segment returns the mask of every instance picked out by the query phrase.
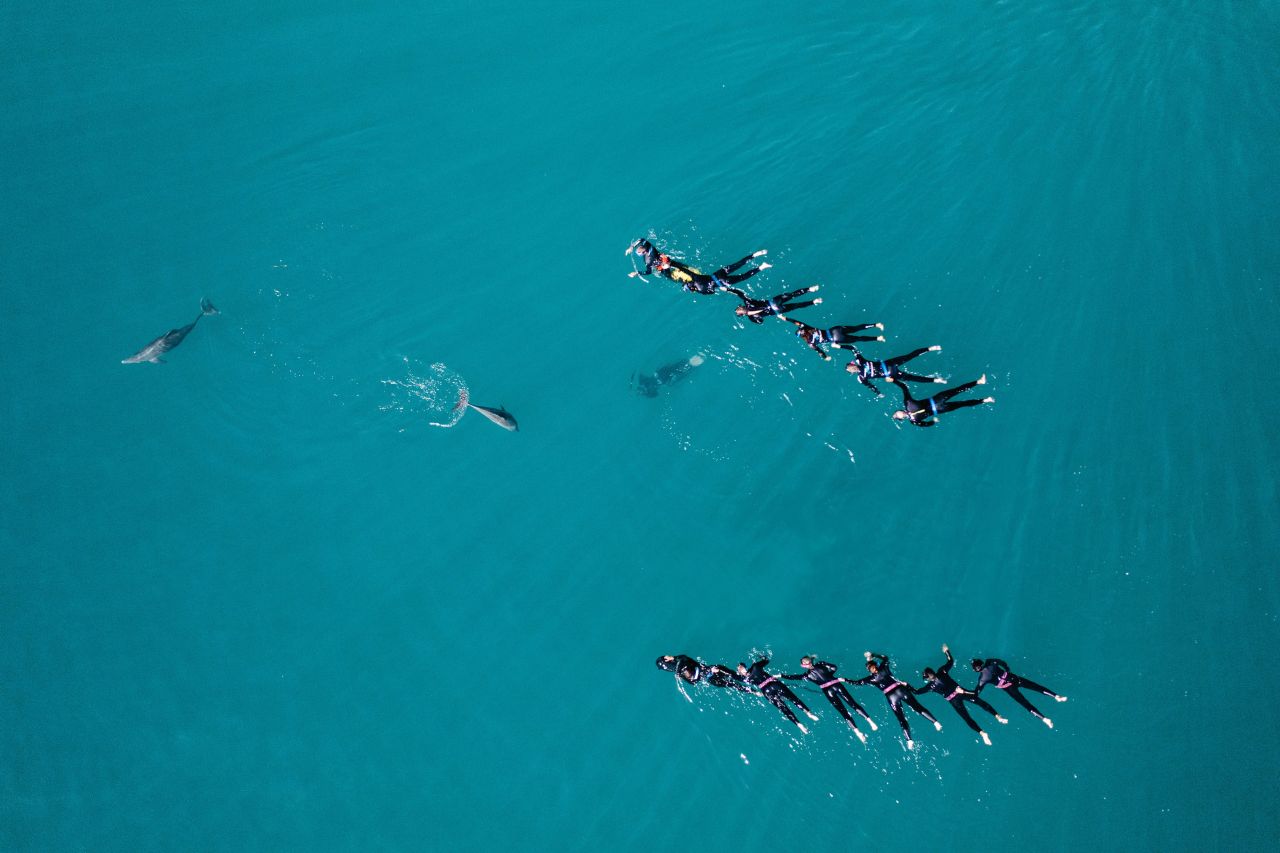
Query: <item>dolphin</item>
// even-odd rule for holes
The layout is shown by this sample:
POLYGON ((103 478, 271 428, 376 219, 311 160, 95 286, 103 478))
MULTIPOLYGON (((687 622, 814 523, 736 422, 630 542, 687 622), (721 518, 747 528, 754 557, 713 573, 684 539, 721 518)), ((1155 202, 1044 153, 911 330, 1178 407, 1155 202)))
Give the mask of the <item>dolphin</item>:
POLYGON ((219 314, 219 312, 208 299, 201 299, 201 313, 189 324, 180 328, 171 330, 155 339, 135 354, 122 360, 121 364, 133 364, 146 362, 153 363, 165 363, 161 356, 179 345, 194 328, 199 320, 203 316, 219 314))
POLYGON ((696 355, 691 358, 670 363, 659 368, 653 375, 641 374, 637 377, 634 373, 631 381, 639 394, 648 397, 657 397, 661 386, 674 384, 679 381, 691 370, 704 362, 704 358, 700 355, 696 355))
POLYGON ((473 404, 466 402, 467 407, 479 413, 494 423, 509 431, 518 431, 518 425, 513 415, 502 407, 494 408, 473 404))

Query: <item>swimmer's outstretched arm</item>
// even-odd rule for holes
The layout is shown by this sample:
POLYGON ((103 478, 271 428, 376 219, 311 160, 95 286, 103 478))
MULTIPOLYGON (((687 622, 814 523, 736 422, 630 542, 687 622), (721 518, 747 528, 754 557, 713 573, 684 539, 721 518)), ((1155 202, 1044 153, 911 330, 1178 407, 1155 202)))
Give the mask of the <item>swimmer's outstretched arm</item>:
POLYGON ((944 644, 942 650, 946 656, 947 660, 937 671, 943 674, 948 674, 954 663, 954 659, 950 652, 948 645, 944 644))

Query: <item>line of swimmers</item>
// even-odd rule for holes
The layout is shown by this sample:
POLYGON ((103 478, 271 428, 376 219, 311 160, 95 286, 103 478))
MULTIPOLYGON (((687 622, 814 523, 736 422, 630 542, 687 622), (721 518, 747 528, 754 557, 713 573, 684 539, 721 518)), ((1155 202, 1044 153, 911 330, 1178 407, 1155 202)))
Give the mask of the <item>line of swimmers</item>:
POLYGON ((993 716, 998 723, 1009 722, 979 695, 984 687, 991 686, 1003 691, 1051 729, 1054 724, 1022 694, 1023 689, 1041 693, 1063 703, 1068 698, 1011 671, 1008 664, 999 658, 973 658, 970 664, 979 677, 973 690, 962 687, 950 674, 954 661, 948 646, 941 647, 947 661, 937 668, 927 667, 922 672, 924 683, 916 688, 894 677, 887 656, 865 651, 867 676, 855 680, 836 676, 837 666, 810 655, 800 658, 802 672, 794 674, 771 674, 765 670, 770 661, 762 657, 749 665, 739 662, 736 671, 723 666, 706 664, 685 655, 663 655, 655 661, 659 669, 674 673, 678 683, 705 684, 763 696, 807 736, 808 730, 788 704, 793 705, 814 721, 819 719, 783 681, 800 680, 814 684, 849 725, 862 743, 866 744, 866 736, 859 728, 853 713, 862 717, 873 732, 878 728, 864 707, 855 700, 844 685, 877 687, 885 697, 903 732, 908 749, 914 749, 914 744, 904 706, 925 718, 940 732, 942 725, 915 697, 930 692, 940 694, 988 747, 992 744, 989 735, 970 715, 965 703, 972 704, 993 716))
POLYGON ((634 253, 645 262, 644 271, 634 268, 627 276, 642 278, 656 274, 676 282, 687 292, 704 295, 726 292, 738 297, 742 303, 734 312, 756 324, 762 324, 767 317, 775 316, 796 326, 798 336, 825 360, 833 359, 823 346, 850 350, 854 356, 845 369, 880 397, 884 395, 870 380, 883 379, 897 385, 903 396, 903 408, 892 413, 895 420, 907 420, 915 426, 928 427, 936 425, 938 415, 963 408, 994 403, 994 397, 960 400, 952 399, 986 382, 986 376, 937 393, 925 399, 915 399, 905 383, 912 382, 946 384, 942 377, 917 375, 903 370, 901 366, 927 352, 941 351, 937 345, 917 349, 907 354, 884 360, 867 359, 855 345, 860 342, 884 342, 884 336, 858 334, 870 329, 883 330, 882 322, 817 328, 785 315, 789 312, 821 303, 822 297, 796 302, 799 297, 816 292, 820 286, 815 285, 761 300, 752 298, 736 286, 772 265, 756 260, 767 255, 767 250, 759 250, 708 275, 660 251, 649 240, 642 238, 632 242, 626 253, 634 253), (758 262, 744 272, 737 272, 753 261, 758 262))

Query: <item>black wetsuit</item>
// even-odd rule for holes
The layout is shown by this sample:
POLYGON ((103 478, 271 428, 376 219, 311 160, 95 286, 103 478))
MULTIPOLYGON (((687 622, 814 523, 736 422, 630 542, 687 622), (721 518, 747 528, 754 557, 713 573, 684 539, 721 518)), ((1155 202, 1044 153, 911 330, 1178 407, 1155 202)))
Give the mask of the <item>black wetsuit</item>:
POLYGON ((894 677, 889 667, 888 659, 885 655, 874 654, 871 659, 877 666, 877 671, 865 677, 848 683, 856 685, 872 684, 881 690, 898 720, 906 738, 911 741, 910 727, 902 708, 904 704, 936 725, 937 719, 917 701, 909 686, 894 677))
POLYGON ((948 674, 954 663, 952 655, 947 651, 947 662, 936 670, 934 678, 927 680, 925 684, 912 690, 915 695, 931 692, 935 692, 944 697, 958 714, 974 732, 982 733, 982 729, 972 718, 964 705, 966 701, 971 702, 994 716, 998 716, 996 710, 988 703, 973 692, 964 689, 948 674))
POLYGON ((756 324, 763 324, 765 318, 772 316, 781 316, 787 312, 814 305, 818 300, 791 303, 792 300, 811 291, 810 287, 778 295, 765 300, 758 300, 750 297, 744 292, 734 287, 726 287, 725 290, 737 296, 742 300, 745 311, 744 315, 747 319, 756 324))
POLYGON ((806 672, 792 675, 781 675, 782 678, 790 680, 807 680, 818 686, 829 701, 854 729, 857 730, 857 725, 850 712, 851 708, 870 723, 871 719, 865 708, 856 701, 836 675, 837 665, 816 660, 806 672))
POLYGON ((986 400, 967 400, 952 402, 951 398, 977 386, 979 382, 975 380, 938 393, 924 400, 917 400, 912 397, 905 383, 900 382, 896 383, 902 391, 904 401, 903 406, 911 423, 921 427, 930 427, 937 424, 936 416, 951 411, 967 407, 982 405, 986 400))
POLYGON ((755 258, 751 255, 717 270, 709 275, 657 251, 655 247, 645 239, 636 243, 636 252, 645 262, 645 269, 638 275, 645 276, 655 273, 678 283, 687 291, 707 295, 713 294, 728 286, 737 284, 748 279, 759 271, 758 266, 736 276, 734 272, 755 258))
POLYGON ((848 365, 849 371, 855 375, 861 383, 877 394, 882 396, 882 392, 869 380, 876 378, 892 378, 898 381, 903 380, 930 383, 934 382, 936 378, 917 375, 901 370, 901 365, 929 351, 928 347, 915 350, 905 355, 883 360, 870 360, 865 358, 855 346, 850 346, 855 358, 848 365))
POLYGON ((681 679, 689 683, 704 682, 716 687, 737 689, 742 692, 750 692, 736 673, 725 667, 717 665, 707 665, 685 655, 675 655, 670 661, 660 656, 656 662, 657 668, 674 673, 681 679))
POLYGON ((1002 659, 990 658, 984 661, 984 666, 979 672, 978 682, 974 690, 975 695, 989 684, 1006 692, 1033 715, 1042 720, 1047 718, 1019 691, 1021 687, 1056 698, 1059 694, 1041 685, 1011 673, 1007 664, 1002 659))
POLYGON ((745 680, 756 688, 790 721, 794 724, 800 725, 795 713, 786 705, 786 701, 793 703, 807 714, 811 714, 809 708, 786 686, 775 676, 768 674, 763 668, 769 664, 769 659, 763 658, 754 662, 748 669, 745 680))
POLYGON ((875 323, 850 326, 836 326, 825 329, 820 329, 790 318, 784 318, 798 327, 797 335, 816 352, 826 360, 832 357, 822 348, 821 344, 828 344, 836 348, 845 347, 855 343, 880 340, 879 336, 856 335, 857 332, 876 327, 875 323))

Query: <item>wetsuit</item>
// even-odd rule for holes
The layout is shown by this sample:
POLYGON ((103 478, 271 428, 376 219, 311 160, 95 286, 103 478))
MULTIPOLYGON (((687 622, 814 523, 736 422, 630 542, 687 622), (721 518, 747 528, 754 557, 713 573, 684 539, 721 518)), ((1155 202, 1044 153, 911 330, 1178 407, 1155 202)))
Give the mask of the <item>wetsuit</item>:
POLYGON ((729 286, 723 289, 737 296, 742 300, 745 313, 742 315, 755 324, 763 324, 765 318, 772 316, 781 316, 787 312, 819 303, 821 299, 788 304, 792 300, 804 294, 815 291, 818 287, 814 286, 778 295, 765 300, 753 299, 741 290, 729 286))
POLYGON ((882 340, 882 336, 870 336, 856 335, 857 332, 872 328, 876 328, 878 324, 864 324, 853 326, 836 326, 826 329, 820 329, 790 318, 784 318, 798 327, 797 335, 816 352, 825 359, 830 360, 831 356, 822 348, 821 344, 828 344, 836 348, 845 347, 858 342, 882 340))
POLYGON ((645 262, 644 271, 638 274, 643 277, 655 273, 678 283, 687 291, 707 295, 714 294, 720 289, 743 282, 761 270, 758 266, 743 273, 735 275, 735 271, 754 259, 754 255, 749 255, 740 260, 719 269, 709 275, 657 251, 648 240, 640 240, 635 245, 635 251, 645 262))
POLYGON ((860 382, 878 395, 883 396, 881 391, 869 380, 876 378, 893 378, 899 381, 903 380, 930 383, 941 380, 935 378, 912 374, 900 369, 901 365, 929 351, 929 347, 917 349, 905 355, 883 360, 870 360, 865 358, 855 346, 850 346, 855 358, 847 366, 848 371, 856 376, 860 382))
POLYGON ((863 678, 848 683, 855 685, 872 684, 881 690, 898 720, 907 740, 911 740, 910 728, 902 707, 903 703, 935 725, 939 724, 934 716, 918 702, 908 685, 896 679, 891 672, 887 656, 875 654, 870 659, 877 664, 877 671, 863 678))
POLYGON ((971 702, 994 716, 1000 716, 992 706, 973 692, 963 688, 948 674, 954 663, 953 657, 948 650, 946 663, 937 669, 933 678, 920 687, 912 689, 915 695, 931 692, 935 692, 944 697, 972 730, 980 734, 984 731, 972 718, 964 705, 966 701, 971 702))
POLYGON ((756 661, 749 667, 745 676, 746 681, 757 688, 790 722, 799 726, 800 724, 795 714, 786 704, 788 700, 807 714, 812 715, 808 707, 787 687, 775 676, 768 674, 763 668, 769 664, 769 659, 763 658, 756 661))
POLYGON ((1058 699, 1059 694, 1041 685, 1011 673, 1007 664, 1002 659, 990 658, 985 660, 982 668, 979 672, 978 682, 974 690, 975 697, 988 684, 1003 690, 1038 719, 1045 720, 1045 716, 1019 691, 1021 687, 1058 699))
POLYGON ((905 383, 900 382, 896 383, 902 391, 904 401, 903 408, 908 418, 915 426, 930 427, 937 424, 936 416, 943 413, 967 407, 981 405, 988 400, 967 400, 952 402, 951 398, 982 384, 978 379, 938 393, 924 400, 917 400, 912 397, 905 383))
POLYGON ((674 673, 681 679, 689 683, 704 682, 716 687, 728 687, 744 692, 750 692, 736 673, 723 666, 705 664, 685 655, 659 657, 656 661, 657 668, 674 673))
POLYGON ((855 700, 841 681, 836 675, 837 665, 815 660, 805 673, 781 675, 782 679, 795 680, 807 680, 818 686, 829 701, 856 731, 857 725, 850 712, 850 708, 871 723, 871 719, 864 707, 855 700))

